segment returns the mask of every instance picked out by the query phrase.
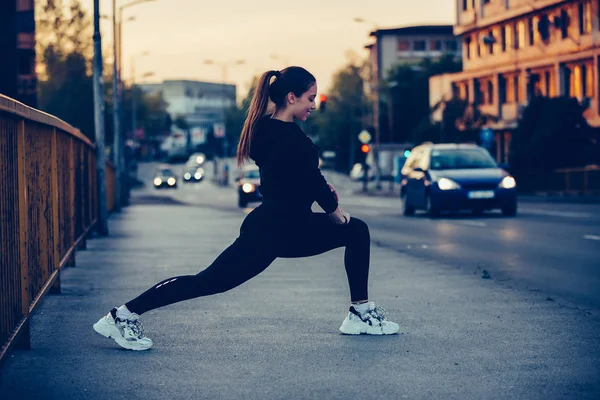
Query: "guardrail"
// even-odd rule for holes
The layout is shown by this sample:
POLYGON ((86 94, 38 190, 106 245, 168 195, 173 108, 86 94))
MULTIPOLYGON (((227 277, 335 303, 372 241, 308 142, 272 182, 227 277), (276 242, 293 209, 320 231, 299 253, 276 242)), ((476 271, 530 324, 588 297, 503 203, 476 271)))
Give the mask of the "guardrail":
MULTIPOLYGON (((67 265, 75 266, 75 249, 85 247, 87 237, 98 219, 98 200, 95 145, 78 130, 58 118, 26 106, 0 94, 0 331, 0 362, 12 346, 29 348, 29 316, 48 292, 60 293, 60 270, 67 265)), ((107 163, 107 206, 110 210, 114 205, 114 167, 107 163)))
POLYGON ((595 165, 586 166, 587 167, 561 169, 554 171, 557 175, 561 176, 563 184, 562 191, 567 194, 600 194, 600 167, 595 165))

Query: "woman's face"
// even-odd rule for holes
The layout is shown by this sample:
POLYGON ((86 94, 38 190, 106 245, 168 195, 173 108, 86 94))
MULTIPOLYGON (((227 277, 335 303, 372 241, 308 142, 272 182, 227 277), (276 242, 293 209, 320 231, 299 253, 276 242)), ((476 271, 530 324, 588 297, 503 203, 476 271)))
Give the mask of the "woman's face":
POLYGON ((287 105, 292 108, 292 111, 294 118, 303 121, 305 121, 316 108, 315 100, 317 93, 317 86, 315 82, 306 92, 303 93, 301 97, 294 97, 295 100, 293 104, 287 105))

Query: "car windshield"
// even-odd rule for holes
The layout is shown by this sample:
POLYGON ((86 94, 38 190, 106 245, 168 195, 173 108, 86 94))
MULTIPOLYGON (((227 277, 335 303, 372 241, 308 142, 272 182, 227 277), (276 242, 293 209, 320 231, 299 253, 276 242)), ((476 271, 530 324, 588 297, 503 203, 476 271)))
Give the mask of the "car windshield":
POLYGON ((260 174, 259 170, 250 170, 245 172, 244 177, 250 179, 258 179, 260 178, 260 174))
POLYGON ((463 169, 497 168, 496 163, 487 151, 482 149, 450 149, 446 150, 433 150, 431 154, 431 161, 430 168, 434 170, 463 169))
POLYGON ((172 176, 174 175, 172 171, 173 170, 167 169, 160 169, 158 173, 158 175, 165 176, 172 176))

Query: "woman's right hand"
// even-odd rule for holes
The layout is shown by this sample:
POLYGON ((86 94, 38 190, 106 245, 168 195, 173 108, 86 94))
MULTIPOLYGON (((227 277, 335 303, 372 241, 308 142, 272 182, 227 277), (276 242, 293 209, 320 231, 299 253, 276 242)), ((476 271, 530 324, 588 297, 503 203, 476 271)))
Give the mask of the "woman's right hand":
POLYGON ((340 208, 338 207, 333 213, 329 214, 329 218, 335 223, 341 225, 349 223, 350 219, 350 214, 344 211, 340 208))

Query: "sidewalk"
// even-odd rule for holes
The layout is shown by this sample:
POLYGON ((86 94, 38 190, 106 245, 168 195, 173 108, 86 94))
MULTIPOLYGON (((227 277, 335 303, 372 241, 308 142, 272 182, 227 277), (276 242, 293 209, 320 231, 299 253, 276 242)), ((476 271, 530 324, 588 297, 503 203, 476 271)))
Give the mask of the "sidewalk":
POLYGON ((88 241, 88 250, 77 253, 77 266, 62 273, 62 294, 47 297, 32 319, 32 350, 14 352, 0 371, 0 395, 1 399, 311 399, 597 399, 600 395, 600 318, 582 310, 573 309, 530 292, 518 292, 496 282, 448 266, 414 259, 392 250, 372 246, 371 297, 389 310, 391 318, 401 324, 401 334, 387 337, 352 337, 340 335, 338 329, 347 309, 348 292, 341 249, 306 259, 279 259, 261 275, 228 293, 180 303, 144 314, 143 323, 155 346, 148 352, 128 352, 92 331, 92 324, 114 306, 132 298, 155 283, 170 276, 193 274, 207 266, 237 235, 244 213, 173 204, 147 204, 131 205, 110 219, 110 237, 88 241))

